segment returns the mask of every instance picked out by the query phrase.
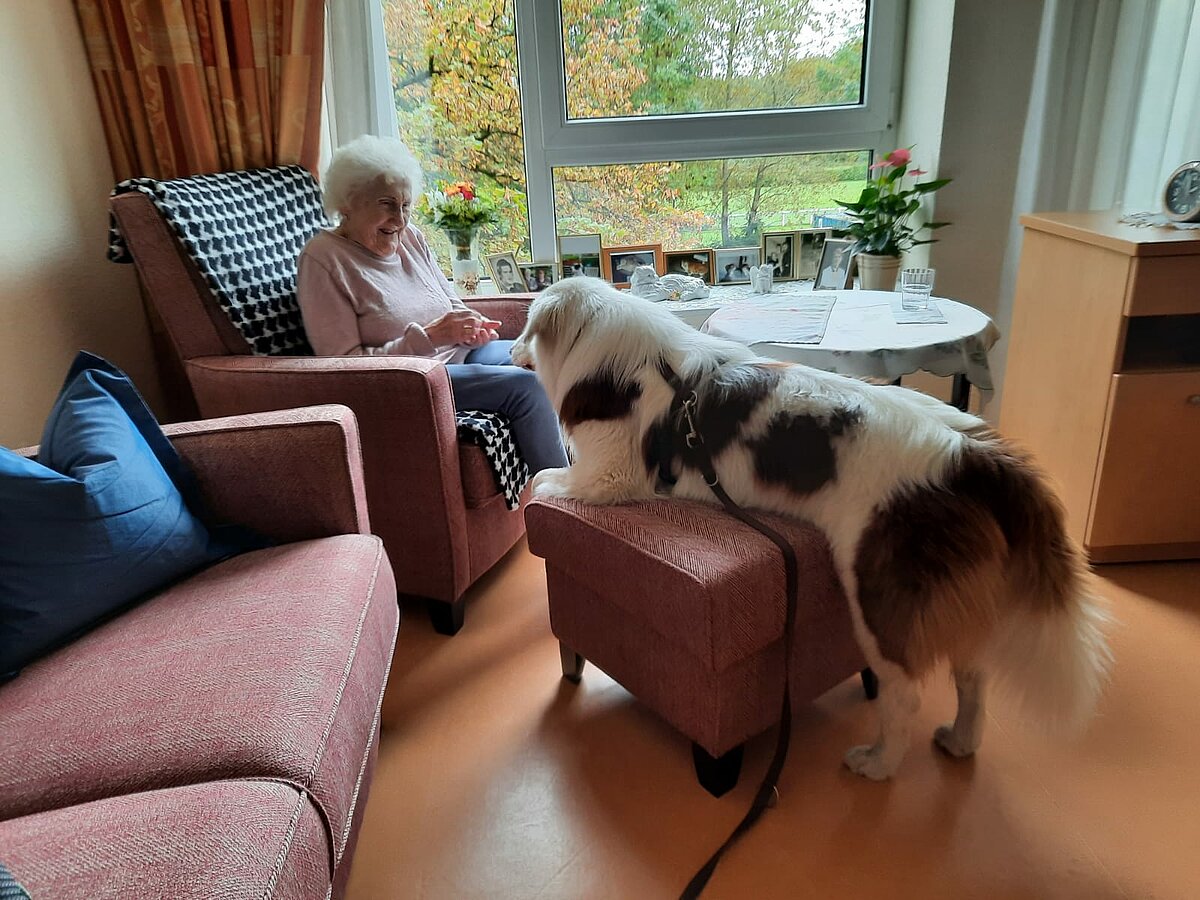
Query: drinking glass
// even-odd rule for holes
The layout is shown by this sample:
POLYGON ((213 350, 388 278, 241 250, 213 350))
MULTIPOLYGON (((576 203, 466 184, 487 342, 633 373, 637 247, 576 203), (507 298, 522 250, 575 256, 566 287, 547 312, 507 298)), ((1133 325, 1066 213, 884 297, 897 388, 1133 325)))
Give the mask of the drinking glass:
POLYGON ((901 305, 904 310, 923 310, 927 308, 934 281, 935 270, 931 268, 907 268, 901 271, 901 305))

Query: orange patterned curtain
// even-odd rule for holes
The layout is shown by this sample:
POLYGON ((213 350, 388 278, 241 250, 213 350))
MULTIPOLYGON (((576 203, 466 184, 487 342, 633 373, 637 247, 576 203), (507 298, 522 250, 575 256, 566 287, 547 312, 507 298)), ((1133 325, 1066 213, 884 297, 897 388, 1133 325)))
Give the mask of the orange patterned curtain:
POLYGON ((117 179, 142 176, 164 179, 199 173, 298 163, 316 173, 319 158, 324 47, 324 0, 75 0, 117 179))

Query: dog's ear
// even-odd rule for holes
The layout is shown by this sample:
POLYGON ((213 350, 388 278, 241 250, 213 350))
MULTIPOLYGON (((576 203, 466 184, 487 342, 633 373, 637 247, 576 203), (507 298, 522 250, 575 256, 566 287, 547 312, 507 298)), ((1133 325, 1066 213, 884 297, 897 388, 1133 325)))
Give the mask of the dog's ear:
POLYGON ((536 337, 547 344, 554 344, 561 329, 561 302, 559 298, 542 297, 531 306, 526 329, 526 334, 530 337, 536 337))
POLYGON ((574 285, 564 283, 561 287, 557 285, 552 286, 535 301, 530 311, 529 330, 530 334, 538 336, 545 344, 552 345, 558 343, 574 334, 580 299, 580 290, 574 285))

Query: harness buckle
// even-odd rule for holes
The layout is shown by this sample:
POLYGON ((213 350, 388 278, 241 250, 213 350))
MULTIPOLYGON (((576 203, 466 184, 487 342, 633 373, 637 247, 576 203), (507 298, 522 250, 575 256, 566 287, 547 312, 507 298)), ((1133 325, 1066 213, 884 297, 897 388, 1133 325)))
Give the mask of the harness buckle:
POLYGON ((704 442, 696 427, 693 415, 698 404, 698 397, 694 389, 682 403, 682 412, 688 427, 688 432, 685 436, 685 441, 689 449, 693 449, 704 442))

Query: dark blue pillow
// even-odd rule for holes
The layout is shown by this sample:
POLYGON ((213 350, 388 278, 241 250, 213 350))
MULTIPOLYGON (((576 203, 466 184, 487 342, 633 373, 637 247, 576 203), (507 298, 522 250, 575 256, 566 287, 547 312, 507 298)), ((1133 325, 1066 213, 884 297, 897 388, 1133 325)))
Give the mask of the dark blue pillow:
POLYGON ((0 900, 31 900, 29 893, 24 888, 12 875, 2 863, 0 863, 0 900))
POLYGON ((0 680, 13 675, 26 664, 67 643, 160 588, 239 549, 223 541, 213 540, 204 524, 192 512, 199 500, 190 474, 129 379, 116 367, 91 353, 78 354, 46 424, 36 462, 0 447, 0 680))

